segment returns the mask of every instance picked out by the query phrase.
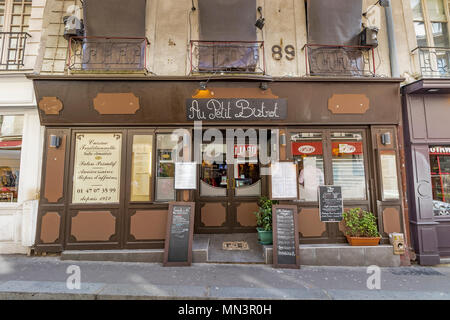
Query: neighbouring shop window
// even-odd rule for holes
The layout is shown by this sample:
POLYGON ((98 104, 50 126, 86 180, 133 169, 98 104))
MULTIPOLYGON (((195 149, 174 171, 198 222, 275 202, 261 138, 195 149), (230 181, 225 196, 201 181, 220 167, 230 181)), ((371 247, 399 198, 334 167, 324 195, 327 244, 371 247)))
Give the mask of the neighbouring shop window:
POLYGON ((399 199, 399 192, 397 171, 397 167, 396 152, 394 151, 381 151, 380 156, 381 172, 382 180, 383 200, 395 200, 399 199))
POLYGON ((299 197, 300 201, 318 201, 318 187, 324 184, 324 169, 322 133, 297 133, 292 135, 291 136, 291 147, 293 156, 298 165, 299 173, 298 184, 299 182, 299 197))
POLYGON ((151 201, 152 187, 152 161, 153 135, 133 135, 132 158, 132 166, 131 189, 131 201, 151 201))
POLYGON ((175 190, 174 186, 175 172, 175 165, 177 153, 177 141, 172 139, 172 134, 168 133, 169 134, 157 134, 157 150, 156 152, 157 164, 156 168, 157 172, 156 185, 156 200, 161 201, 168 201, 175 200, 175 190))
POLYGON ((122 145, 122 134, 118 133, 77 133, 75 141, 75 153, 73 183, 73 192, 72 203, 78 204, 97 203, 118 203, 120 200, 120 185, 121 167, 122 145))
POLYGON ((0 195, 0 202, 17 202, 19 182, 22 138, 24 115, 8 115, 6 116, 0 116, 0 195))
POLYGON ((433 200, 433 211, 435 216, 450 216, 450 146, 431 146, 429 149, 431 172, 431 176, 433 200))
POLYGON ((366 187, 363 139, 361 133, 347 132, 336 132, 331 133, 332 149, 332 159, 333 177, 334 185, 340 186, 342 187, 343 197, 346 200, 362 200, 366 199, 366 187))

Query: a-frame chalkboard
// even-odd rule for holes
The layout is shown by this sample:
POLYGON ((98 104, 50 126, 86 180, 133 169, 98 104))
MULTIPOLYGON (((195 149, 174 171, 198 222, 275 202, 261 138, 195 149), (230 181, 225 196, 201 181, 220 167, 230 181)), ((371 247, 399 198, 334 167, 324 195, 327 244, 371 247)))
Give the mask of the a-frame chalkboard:
POLYGON ((166 234, 164 256, 163 266, 190 266, 192 262, 192 247, 194 223, 195 203, 189 202, 170 202, 169 207, 166 234))
POLYGON ((297 206, 293 205, 273 205, 272 211, 273 227, 273 263, 275 268, 292 268, 296 269, 300 268, 299 245, 299 239, 297 219, 298 219, 297 206))

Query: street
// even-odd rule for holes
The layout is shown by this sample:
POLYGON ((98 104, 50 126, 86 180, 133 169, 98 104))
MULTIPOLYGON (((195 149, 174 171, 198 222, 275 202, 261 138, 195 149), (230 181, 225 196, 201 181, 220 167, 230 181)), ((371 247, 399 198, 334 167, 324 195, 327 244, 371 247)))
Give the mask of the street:
POLYGON ((194 264, 190 267, 173 267, 165 268, 160 264, 138 263, 61 261, 56 256, 38 257, 30 257, 15 255, 0 255, 0 299, 168 299, 295 299, 318 300, 380 300, 403 299, 409 300, 450 299, 450 268, 443 265, 436 267, 416 267, 380 268, 379 289, 368 290, 368 279, 374 273, 367 273, 367 267, 322 267, 302 266, 300 270, 284 269, 275 269, 268 265, 206 264, 194 264), (76 276, 79 281, 79 290, 77 287, 76 276))

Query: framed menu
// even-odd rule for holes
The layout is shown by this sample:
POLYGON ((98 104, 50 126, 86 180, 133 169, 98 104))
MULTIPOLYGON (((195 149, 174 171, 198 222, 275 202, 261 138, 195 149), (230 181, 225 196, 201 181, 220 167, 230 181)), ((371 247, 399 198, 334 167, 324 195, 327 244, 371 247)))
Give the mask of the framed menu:
POLYGON ((197 189, 197 164, 193 162, 176 162, 175 167, 175 190, 193 190, 197 189))
POLYGON ((270 198, 273 200, 294 200, 298 199, 298 174, 297 165, 291 161, 279 161, 271 164, 270 194, 270 198))
POLYGON ((281 268, 293 268, 297 269, 300 268, 299 249, 299 238, 297 221, 298 219, 297 210, 297 206, 293 205, 274 205, 272 209, 273 215, 273 259, 274 267, 281 268))
POLYGON ((318 190, 319 196, 319 206, 320 218, 322 222, 338 222, 342 221, 343 217, 343 203, 342 188, 339 186, 319 186, 318 190))
POLYGON ((120 195, 120 184, 122 133, 76 133, 75 154, 73 180, 73 188, 72 203, 78 204, 95 203, 118 203, 120 195))
POLYGON ((190 266, 192 262, 192 248, 194 223, 195 203, 189 202, 170 202, 169 207, 166 234, 164 256, 163 266, 190 266))

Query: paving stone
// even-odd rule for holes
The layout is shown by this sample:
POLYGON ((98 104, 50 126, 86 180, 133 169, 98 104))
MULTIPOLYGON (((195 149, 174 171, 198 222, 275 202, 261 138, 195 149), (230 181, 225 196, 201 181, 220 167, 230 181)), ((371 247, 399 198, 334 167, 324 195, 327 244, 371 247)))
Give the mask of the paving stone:
POLYGON ((306 299, 311 300, 324 299, 328 299, 328 297, 322 290, 305 288, 293 289, 264 288, 253 288, 231 287, 218 287, 214 288, 211 288, 209 296, 221 299, 234 299, 238 298, 243 299, 306 299))

